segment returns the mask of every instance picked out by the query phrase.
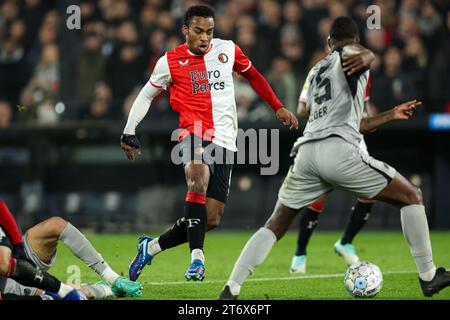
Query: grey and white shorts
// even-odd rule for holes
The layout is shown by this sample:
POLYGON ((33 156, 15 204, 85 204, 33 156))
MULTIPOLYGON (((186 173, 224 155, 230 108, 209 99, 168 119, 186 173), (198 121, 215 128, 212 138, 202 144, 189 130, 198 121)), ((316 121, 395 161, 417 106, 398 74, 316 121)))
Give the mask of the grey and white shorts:
POLYGON ((367 198, 373 198, 385 188, 391 179, 395 176, 396 170, 387 164, 372 157, 362 148, 354 145, 337 136, 332 136, 322 140, 313 141, 300 145, 298 151, 278 194, 279 200, 283 205, 293 209, 300 209, 309 205, 320 196, 337 188, 347 191, 358 197, 367 198))
POLYGON ((36 253, 33 250, 29 242, 28 237, 26 232, 22 237, 24 242, 25 251, 27 256, 38 268, 42 270, 47 271, 54 265, 56 259, 56 255, 57 251, 55 251, 55 253, 52 257, 50 262, 46 263, 40 259, 36 253))

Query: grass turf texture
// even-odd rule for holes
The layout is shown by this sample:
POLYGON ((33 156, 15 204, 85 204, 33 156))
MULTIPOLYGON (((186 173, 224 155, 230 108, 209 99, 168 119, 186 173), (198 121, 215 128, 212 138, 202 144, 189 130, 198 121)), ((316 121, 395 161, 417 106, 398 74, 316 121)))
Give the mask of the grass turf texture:
MULTIPOLYGON (((334 254, 333 245, 341 234, 334 232, 316 232, 311 239, 308 249, 307 274, 303 275, 289 275, 289 269, 296 243, 296 233, 288 233, 280 242, 275 245, 265 261, 247 281, 242 288, 239 299, 252 300, 262 300, 266 299, 277 300, 330 300, 353 299, 346 291, 343 282, 344 274, 347 268, 343 258, 334 254)), ((144 287, 144 295, 141 299, 177 300, 216 299, 231 272, 234 264, 246 242, 253 232, 234 232, 214 231, 207 234, 205 245, 206 267, 206 279, 202 282, 187 282, 183 277, 191 261, 187 245, 182 245, 162 253, 155 257, 151 265, 145 267, 139 279, 144 287)), ((381 291, 374 299, 388 300, 393 299, 427 299, 422 294, 418 282, 416 268, 405 240, 401 232, 377 232, 363 231, 353 243, 361 260, 367 260, 379 266, 383 274, 383 286, 381 291)), ((116 272, 128 276, 128 264, 135 255, 138 235, 106 234, 97 235, 87 233, 87 237, 116 272)), ((59 243, 56 265, 49 271, 64 281, 75 275, 73 265, 80 266, 81 283, 94 283, 100 280, 98 276, 70 253, 63 243, 59 243)), ((434 260, 437 267, 443 266, 450 270, 450 232, 431 232, 434 260)), ((443 299, 450 300, 450 288, 446 288, 431 299, 443 299)))

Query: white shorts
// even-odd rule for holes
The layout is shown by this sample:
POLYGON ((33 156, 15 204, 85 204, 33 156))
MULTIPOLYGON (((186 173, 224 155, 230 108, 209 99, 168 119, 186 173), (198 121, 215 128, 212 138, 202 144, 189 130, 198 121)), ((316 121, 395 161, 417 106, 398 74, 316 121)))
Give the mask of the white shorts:
POLYGON ((360 142, 359 147, 361 152, 366 154, 369 155, 367 146, 365 142, 364 137, 362 137, 360 142))
POLYGON ((373 198, 385 188, 391 179, 395 176, 396 170, 383 162, 375 159, 368 154, 366 149, 362 149, 335 135, 322 140, 308 142, 300 146, 293 163, 279 191, 278 197, 280 202, 285 206, 294 209, 300 209, 309 205, 320 196, 337 188, 347 191, 361 198, 373 198))

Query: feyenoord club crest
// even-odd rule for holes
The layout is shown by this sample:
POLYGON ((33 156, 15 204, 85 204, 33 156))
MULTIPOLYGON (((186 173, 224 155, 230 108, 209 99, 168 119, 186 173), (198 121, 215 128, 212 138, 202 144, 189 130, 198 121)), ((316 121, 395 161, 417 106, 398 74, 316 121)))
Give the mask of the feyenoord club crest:
POLYGON ((226 63, 228 60, 228 56, 224 53, 220 53, 218 56, 218 60, 223 63, 226 63))

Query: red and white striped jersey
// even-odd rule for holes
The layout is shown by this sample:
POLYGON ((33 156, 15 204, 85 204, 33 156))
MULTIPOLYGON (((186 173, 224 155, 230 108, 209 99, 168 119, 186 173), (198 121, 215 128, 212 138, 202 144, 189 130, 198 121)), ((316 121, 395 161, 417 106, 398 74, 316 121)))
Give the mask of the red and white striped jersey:
POLYGON ((170 90, 170 103, 174 111, 179 112, 180 116, 179 122, 180 128, 188 129, 178 137, 181 141, 189 133, 201 134, 205 140, 211 141, 218 145, 236 152, 236 140, 238 127, 233 78, 232 75, 233 71, 239 73, 247 71, 251 66, 250 60, 233 41, 218 39, 213 39, 208 50, 205 54, 199 55, 192 53, 186 44, 181 45, 169 52, 159 59, 149 80, 152 85, 159 89, 170 90))

